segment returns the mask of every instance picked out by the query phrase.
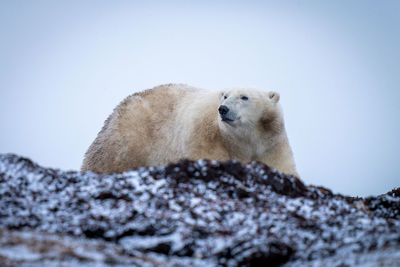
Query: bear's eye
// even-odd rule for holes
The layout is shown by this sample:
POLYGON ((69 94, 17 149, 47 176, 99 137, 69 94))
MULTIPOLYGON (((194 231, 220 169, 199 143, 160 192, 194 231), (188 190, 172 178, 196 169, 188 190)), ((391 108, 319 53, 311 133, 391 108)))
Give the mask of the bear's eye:
POLYGON ((224 99, 227 99, 229 97, 226 95, 224 95, 224 99))
POLYGON ((248 97, 246 96, 241 96, 241 100, 247 101, 248 99, 248 97))

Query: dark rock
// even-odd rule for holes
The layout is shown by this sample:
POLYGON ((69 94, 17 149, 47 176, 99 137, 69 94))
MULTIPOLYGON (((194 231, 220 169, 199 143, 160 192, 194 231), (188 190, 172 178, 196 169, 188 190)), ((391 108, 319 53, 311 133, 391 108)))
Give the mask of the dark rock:
POLYGON ((355 198, 332 193, 329 189, 305 185, 299 178, 283 174, 260 163, 254 162, 246 165, 233 161, 183 160, 166 166, 142 168, 119 174, 101 175, 90 172, 68 172, 41 167, 27 159, 10 154, 0 155, 0 262, 10 266, 29 266, 33 265, 50 266, 107 266, 112 265, 125 266, 180 266, 189 264, 193 266, 303 266, 307 265, 346 266, 362 265, 377 266, 400 266, 400 187, 379 197, 355 198))

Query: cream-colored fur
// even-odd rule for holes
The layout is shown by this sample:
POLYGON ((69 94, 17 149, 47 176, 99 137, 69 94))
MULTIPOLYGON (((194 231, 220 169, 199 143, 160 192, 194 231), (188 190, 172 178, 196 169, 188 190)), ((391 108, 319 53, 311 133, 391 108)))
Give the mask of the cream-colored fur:
POLYGON ((236 159, 245 163, 255 160, 259 161, 284 172, 298 176, 285 130, 282 112, 279 103, 279 94, 275 92, 264 92, 251 89, 234 88, 221 92, 203 90, 180 84, 170 84, 156 87, 130 96, 120 103, 106 121, 102 129, 86 153, 82 166, 82 170, 90 170, 101 173, 121 172, 141 166, 162 165, 184 158, 195 160, 204 158, 217 160, 236 159), (220 106, 229 107, 229 112, 224 116, 217 111, 220 106))

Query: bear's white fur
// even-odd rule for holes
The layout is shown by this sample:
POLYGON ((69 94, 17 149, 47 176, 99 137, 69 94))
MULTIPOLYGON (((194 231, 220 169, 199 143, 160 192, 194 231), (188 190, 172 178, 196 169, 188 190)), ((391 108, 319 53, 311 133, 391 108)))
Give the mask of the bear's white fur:
POLYGON ((283 172, 298 176, 291 149, 289 145, 284 125, 283 115, 279 102, 279 94, 275 92, 265 92, 252 89, 238 88, 231 89, 220 92, 203 90, 181 84, 171 84, 160 86, 129 96, 116 107, 105 123, 99 134, 86 153, 82 166, 82 170, 90 170, 101 173, 121 172, 141 166, 163 165, 184 158, 195 160, 203 158, 217 160, 235 159, 241 162, 246 163, 254 160, 262 162, 283 172))

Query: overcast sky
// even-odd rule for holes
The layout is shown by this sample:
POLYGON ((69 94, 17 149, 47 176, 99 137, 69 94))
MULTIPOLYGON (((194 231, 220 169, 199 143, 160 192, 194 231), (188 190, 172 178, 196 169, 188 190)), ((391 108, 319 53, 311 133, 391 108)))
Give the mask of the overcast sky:
POLYGON ((399 139, 400 121, 400 1, 340 1, 198 1, 0 1, 0 153, 16 153, 30 158, 44 166, 65 169, 79 170, 84 153, 102 126, 105 119, 122 99, 133 92, 153 87, 160 84, 177 82, 208 89, 219 89, 246 85, 280 92, 288 134, 300 175, 306 183, 326 186, 340 193, 363 196, 380 194, 400 185, 399 139))

